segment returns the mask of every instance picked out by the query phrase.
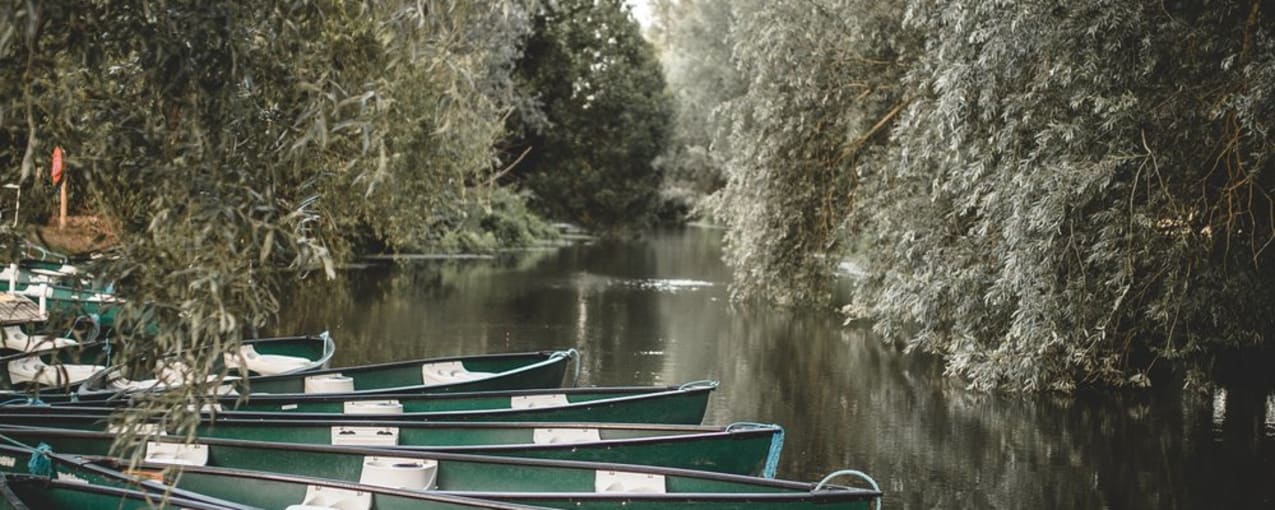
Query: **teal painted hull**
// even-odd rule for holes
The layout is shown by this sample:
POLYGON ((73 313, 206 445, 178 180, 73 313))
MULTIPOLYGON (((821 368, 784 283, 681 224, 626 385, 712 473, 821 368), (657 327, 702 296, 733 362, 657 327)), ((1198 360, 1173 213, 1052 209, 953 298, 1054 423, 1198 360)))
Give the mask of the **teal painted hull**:
MULTIPOLYGON (((115 396, 118 391, 100 391, 84 390, 82 386, 101 385, 106 373, 92 373, 85 379, 79 380, 69 374, 52 376, 44 383, 15 380, 10 373, 12 362, 33 356, 37 357, 47 365, 62 364, 107 367, 112 365, 111 348, 107 341, 85 343, 63 348, 32 353, 13 352, 0 358, 0 395, 0 399, 9 400, 17 398, 36 397, 47 403, 102 399, 115 396)), ((251 346, 254 353, 263 356, 283 356, 304 361, 290 368, 300 372, 317 370, 325 367, 335 352, 335 343, 325 335, 243 340, 243 346, 251 346)))
MULTIPOLYGON (((782 429, 776 426, 754 424, 724 427, 653 425, 631 425, 600 423, 474 423, 358 421, 311 421, 206 420, 195 432, 201 438, 258 441, 304 445, 358 445, 371 447, 530 458, 638 464, 755 476, 764 475, 766 465, 777 465, 782 429)), ((41 413, 22 414, 17 409, 0 414, 0 424, 104 432, 110 430, 106 415, 96 416, 41 413)))
MULTIPOLYGON (((702 422, 710 395, 718 387, 714 381, 673 387, 567 388, 438 394, 393 394, 374 397, 352 398, 340 395, 311 395, 293 398, 256 395, 243 400, 236 397, 223 397, 214 401, 223 408, 217 415, 224 418, 245 419, 294 419, 301 420, 370 419, 404 421, 506 421, 566 422, 581 421, 625 423, 655 423, 695 425, 702 422), (356 412, 345 414, 347 407, 356 412)), ((118 407, 130 405, 129 399, 61 404, 65 408, 108 405, 118 407)))

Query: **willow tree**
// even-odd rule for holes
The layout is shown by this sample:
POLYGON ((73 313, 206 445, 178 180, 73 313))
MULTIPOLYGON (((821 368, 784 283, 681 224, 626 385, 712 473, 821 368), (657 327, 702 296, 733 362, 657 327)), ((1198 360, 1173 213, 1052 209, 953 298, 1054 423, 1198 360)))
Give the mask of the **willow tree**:
MULTIPOLYGON (((191 368, 192 381, 214 372, 223 352, 232 352, 244 334, 254 334, 277 311, 276 284, 314 269, 332 276, 334 262, 358 237, 378 236, 393 246, 437 238, 463 210, 469 187, 485 180, 494 159, 493 147, 510 94, 508 69, 525 22, 523 11, 509 3, 292 1, 267 3, 179 1, 11 2, 0 4, 0 140, 0 158, 8 178, 28 185, 54 144, 64 147, 86 211, 118 222, 121 242, 112 261, 96 269, 119 281, 130 302, 122 314, 124 355, 133 366, 147 367, 175 355, 191 368)), ((190 416, 186 403, 199 388, 188 387, 159 398, 150 411, 190 416)))
POLYGON ((1031 390, 1072 388, 1092 384, 1148 384, 1150 368, 1183 360, 1200 367, 1228 349, 1260 346, 1275 324, 1275 292, 1262 282, 1274 282, 1275 175, 1271 174, 1275 62, 1272 16, 1259 2, 1008 2, 1000 4, 916 1, 910 5, 907 29, 926 34, 927 48, 906 78, 917 97, 894 129, 890 164, 880 169, 871 206, 859 212, 874 227, 876 276, 865 299, 882 319, 878 329, 913 346, 947 355, 950 372, 969 378, 976 387, 1031 390))
POLYGON ((901 7, 888 3, 847 0, 839 2, 753 2, 732 4, 736 10, 730 32, 737 74, 745 78, 746 92, 723 103, 732 126, 720 148, 731 148, 726 157, 726 185, 715 197, 715 215, 729 226, 725 257, 737 276, 734 291, 737 298, 763 297, 787 303, 825 302, 829 293, 828 276, 844 243, 841 227, 853 206, 863 168, 881 164, 889 122, 907 101, 900 80, 913 39, 901 27, 901 7))
POLYGON ((750 77, 747 93, 722 105, 734 112, 727 186, 718 196, 720 213, 730 227, 727 258, 735 269, 738 296, 765 296, 785 302, 820 301, 831 269, 849 242, 860 243, 870 274, 856 289, 857 309, 869 311, 886 338, 945 356, 950 371, 980 388, 1065 391, 1088 385, 1147 385, 1157 376, 1156 366, 1210 367, 1220 356, 1264 348, 1275 327, 1275 270, 1275 178, 1271 173, 1275 24, 1262 2, 1058 2, 1031 0, 995 2, 913 0, 895 5, 810 0, 767 4, 734 4, 733 56, 738 72, 750 77))

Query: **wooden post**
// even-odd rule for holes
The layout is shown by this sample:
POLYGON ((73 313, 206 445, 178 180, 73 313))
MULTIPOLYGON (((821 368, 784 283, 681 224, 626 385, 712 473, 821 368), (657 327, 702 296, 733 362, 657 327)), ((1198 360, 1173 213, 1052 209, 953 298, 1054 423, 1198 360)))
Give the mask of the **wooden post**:
POLYGON ((67 209, 67 190, 69 183, 69 176, 64 174, 62 180, 60 194, 60 207, 59 228, 64 229, 66 225, 67 209))
POLYGON ((60 185, 60 206, 59 229, 64 229, 66 225, 67 205, 67 181, 69 176, 64 173, 63 164, 63 152, 60 146, 55 146, 52 155, 50 169, 51 182, 55 185, 60 185))

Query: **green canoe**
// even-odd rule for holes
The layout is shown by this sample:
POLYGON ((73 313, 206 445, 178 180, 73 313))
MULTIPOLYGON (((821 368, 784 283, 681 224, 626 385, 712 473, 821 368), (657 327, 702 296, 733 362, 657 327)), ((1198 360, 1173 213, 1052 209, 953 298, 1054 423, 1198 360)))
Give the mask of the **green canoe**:
MULTIPOLYGON (((211 403, 220 417, 239 419, 296 419, 307 420, 376 418, 386 420, 425 421, 522 421, 555 422, 581 421, 633 423, 696 424, 702 423, 710 394, 718 387, 717 381, 696 381, 678 386, 606 387, 565 388, 431 394, 396 394, 353 398, 346 396, 317 394, 298 397, 280 397, 258 394, 243 398, 232 396, 215 397, 211 403)), ((99 400, 59 404, 57 407, 103 406, 121 407, 132 405, 128 398, 106 401, 99 400)))
MULTIPOLYGON (((290 445, 237 440, 199 439, 190 444, 160 436, 136 445, 145 460, 143 467, 179 469, 183 466, 217 467, 320 478, 363 484, 426 490, 433 494, 445 494, 561 508, 665 508, 672 506, 706 509, 774 508, 779 509, 868 509, 881 492, 830 484, 828 478, 817 484, 639 465, 517 458, 338 446, 290 445)), ((115 436, 102 433, 25 428, 3 428, 0 433, 19 442, 30 444, 45 443, 58 453, 105 456, 115 436)), ((200 484, 181 474, 183 488, 219 497, 249 490, 243 481, 212 477, 200 484)))
POLYGON ((93 485, 75 481, 51 480, 47 478, 28 475, 7 474, 0 477, 0 510, 84 510, 88 509, 117 510, 150 510, 156 508, 177 508, 195 510, 252 510, 253 507, 219 504, 173 496, 168 498, 165 506, 159 506, 163 495, 113 487, 93 485))
MULTIPOLYGON (((562 383, 567 362, 579 356, 575 350, 447 357, 328 369, 296 374, 248 377, 231 382, 237 393, 254 395, 265 393, 292 397, 320 393, 341 393, 352 397, 399 393, 420 393, 543 388, 559 387, 562 383)), ((79 389, 80 400, 111 397, 117 394, 111 386, 113 373, 83 382, 79 389)))
POLYGON ((0 281, 0 292, 8 292, 27 297, 43 306, 47 311, 72 317, 92 315, 96 317, 102 328, 113 328, 118 310, 125 301, 105 289, 44 283, 25 283, 15 280, 5 279, 0 281))
MULTIPOLYGON (((98 400, 115 397, 129 388, 127 384, 121 385, 118 378, 110 378, 111 371, 105 370, 111 363, 111 344, 104 341, 63 344, 59 347, 33 352, 16 352, 0 357, 0 399, 37 398, 45 402, 65 402, 75 400, 98 400), (105 384, 108 389, 91 392, 77 392, 84 384, 105 384), (108 380, 117 383, 113 385, 102 382, 108 380)), ((326 333, 320 335, 255 339, 244 340, 237 356, 227 356, 223 362, 235 372, 247 367, 250 372, 276 370, 295 372, 311 371, 326 366, 335 351, 335 343, 326 333)), ((132 385, 142 388, 153 388, 161 386, 158 378, 147 381, 131 381, 132 385)))
MULTIPOLYGON (((285 444, 354 446, 534 458, 642 464, 746 475, 773 477, 782 448, 783 429, 776 425, 744 423, 720 427, 677 425, 634 425, 602 423, 395 422, 385 421, 213 420, 205 419, 195 432, 199 438, 259 441, 285 444)), ((102 432, 114 432, 106 416, 41 413, 24 413, 18 408, 7 408, 0 415, 0 425, 102 432)), ((156 424, 151 431, 173 432, 156 424)))
MULTIPOLYGON (((49 460, 50 476, 70 489, 87 487, 100 488, 129 489, 135 492, 169 497, 169 507, 184 508, 212 508, 232 510, 282 509, 297 505, 313 508, 353 510, 362 502, 370 503, 364 508, 382 510, 443 510, 474 509, 531 510, 544 508, 392 488, 372 487, 303 477, 282 477, 285 481, 261 483, 258 478, 281 478, 281 476, 238 470, 190 467, 190 472, 203 471, 187 480, 175 473, 156 475, 149 473, 143 478, 128 475, 128 466, 110 458, 89 459, 47 452, 40 455, 49 460), (250 490, 226 491, 233 499, 222 499, 184 489, 182 485, 191 485, 209 475, 218 476, 246 487, 258 487, 265 490, 250 490), (293 490, 300 488, 302 497, 289 499, 293 490), (165 485, 152 478, 165 478, 165 485)), ((21 480, 20 484, 32 484, 36 487, 50 487, 49 477, 2 472, 7 469, 19 473, 29 465, 33 449, 0 445, 0 480, 21 480)), ((139 508, 132 505, 117 507, 120 501, 73 499, 65 501, 69 506, 45 506, 55 503, 47 492, 23 492, 25 500, 41 506, 26 505, 30 508, 66 508, 73 509, 96 508, 111 510, 118 508, 139 508)), ((0 496, 0 510, 5 500, 0 496)))

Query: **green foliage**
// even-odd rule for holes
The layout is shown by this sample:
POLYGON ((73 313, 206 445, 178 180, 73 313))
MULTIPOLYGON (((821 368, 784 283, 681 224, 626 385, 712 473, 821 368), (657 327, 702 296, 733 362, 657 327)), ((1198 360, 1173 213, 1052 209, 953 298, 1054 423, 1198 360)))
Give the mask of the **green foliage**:
POLYGON ((828 273, 842 244, 840 227, 852 205, 860 168, 880 160, 879 142, 885 138, 880 124, 896 113, 902 100, 897 82, 904 68, 898 64, 901 32, 896 15, 898 7, 859 0, 824 5, 802 2, 736 3, 730 33, 738 75, 748 77, 745 93, 720 106, 729 116, 731 129, 723 134, 732 152, 721 155, 727 162, 727 185, 713 198, 713 213, 728 226, 726 253, 737 277, 734 292, 737 298, 764 296, 782 303, 820 302, 829 298, 828 273))
POLYGON ((745 93, 718 106, 732 113, 727 185, 716 197, 716 212, 730 225, 728 260, 735 269, 739 297, 763 296, 783 302, 822 302, 831 269, 851 239, 863 249, 870 276, 856 287, 856 307, 875 315, 879 333, 946 357, 949 373, 965 377, 976 387, 1027 391, 1066 390, 1089 385, 1144 385, 1156 363, 1205 367, 1221 352, 1262 346, 1275 328, 1275 294, 1270 245, 1275 238, 1275 178, 1271 173, 1275 31, 1261 2, 1049 2, 1045 1, 876 3, 813 1, 734 5, 730 42, 737 72, 750 78, 745 93))
MULTIPOLYGON (((510 75, 518 41, 528 26, 525 11, 509 2, 345 2, 341 1, 223 2, 178 1, 26 2, 11 0, 0 4, 0 141, 0 160, 8 179, 30 186, 54 144, 65 147, 73 192, 84 211, 119 221, 121 243, 98 273, 117 280, 130 301, 120 333, 132 366, 144 373, 162 358, 176 355, 191 368, 192 381, 215 372, 221 356, 275 315, 277 283, 316 268, 332 276, 334 261, 368 240, 395 247, 429 245, 466 220, 470 204, 488 200, 495 142, 514 94, 510 75)), ((145 411, 189 419, 185 405, 197 390, 189 387, 158 399, 145 411)), ((494 199, 503 204, 518 200, 506 193, 494 199)))
POLYGON ((515 138, 509 144, 509 161, 526 154, 514 170, 536 197, 535 206, 552 217, 568 219, 603 228, 646 225, 652 218, 662 175, 651 164, 666 145, 673 110, 652 46, 642 38, 638 27, 621 0, 564 0, 545 4, 533 19, 534 31, 528 39, 516 73, 520 88, 536 103, 520 110, 510 121, 515 138))

